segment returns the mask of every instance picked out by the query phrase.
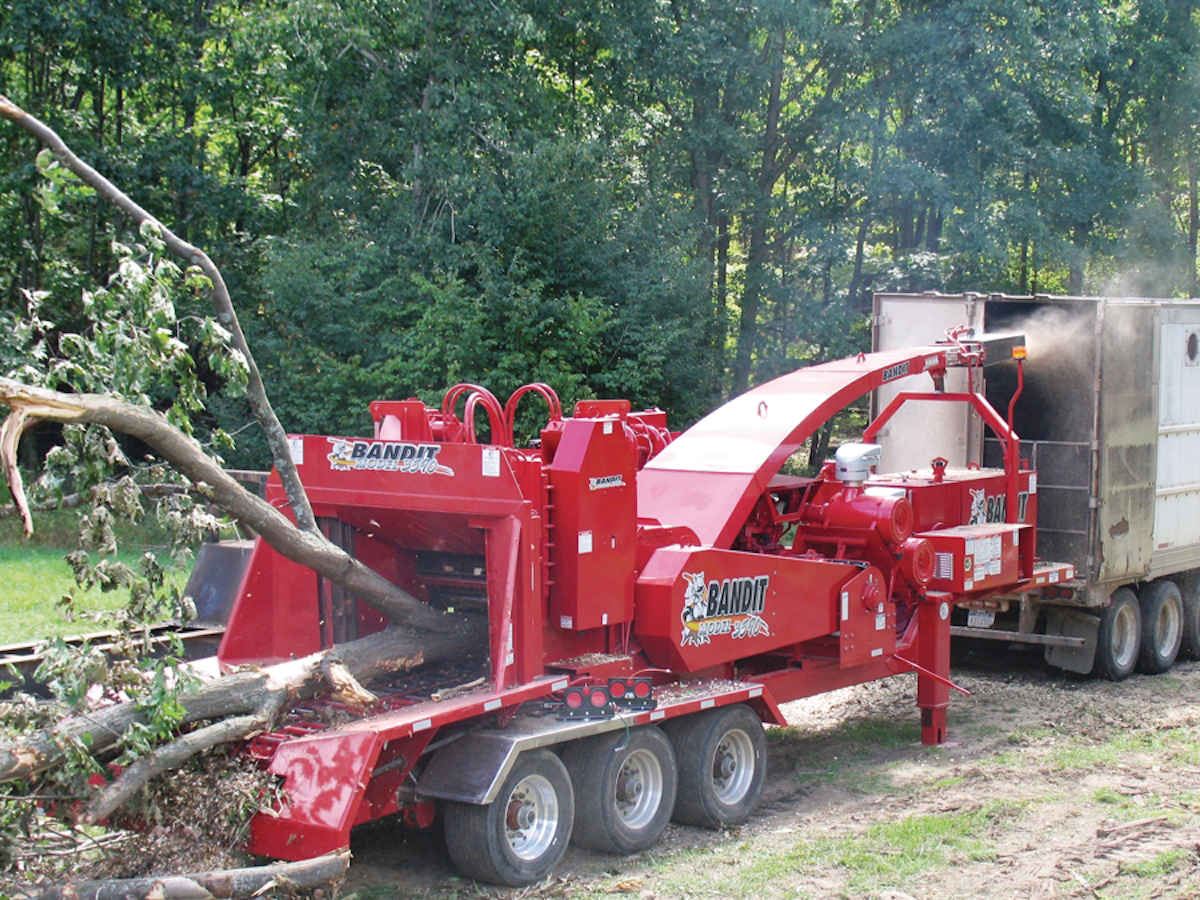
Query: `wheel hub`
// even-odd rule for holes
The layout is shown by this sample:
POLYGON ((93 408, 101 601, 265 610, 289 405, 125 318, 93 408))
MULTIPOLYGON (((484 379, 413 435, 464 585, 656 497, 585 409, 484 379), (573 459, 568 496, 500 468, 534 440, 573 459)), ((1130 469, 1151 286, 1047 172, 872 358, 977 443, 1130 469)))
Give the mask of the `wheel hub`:
POLYGON ((534 824, 536 817, 531 805, 515 799, 509 808, 508 825, 510 829, 516 831, 528 829, 534 824))
POLYGON ((731 753, 727 752, 723 752, 716 758, 715 774, 718 779, 724 780, 729 778, 736 772, 737 762, 731 753))
POLYGON ((635 802, 643 792, 644 785, 639 772, 623 771, 617 783, 617 798, 619 802, 635 802))

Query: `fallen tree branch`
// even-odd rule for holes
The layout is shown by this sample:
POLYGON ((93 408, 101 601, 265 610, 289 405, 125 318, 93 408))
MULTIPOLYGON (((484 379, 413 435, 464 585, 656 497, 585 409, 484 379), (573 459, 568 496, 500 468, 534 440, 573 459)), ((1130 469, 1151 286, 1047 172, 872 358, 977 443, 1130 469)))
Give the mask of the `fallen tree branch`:
POLYGON ((15 409, 0 426, 0 461, 14 501, 14 505, 20 513, 26 537, 32 536, 33 524, 28 502, 24 492, 23 481, 17 466, 17 447, 21 434, 33 421, 24 410, 15 409))
MULTIPOLYGON (((322 534, 300 530, 273 505, 245 489, 210 456, 196 440, 170 424, 160 412, 100 394, 67 394, 25 384, 8 378, 0 378, 0 401, 13 410, 0 434, 6 435, 30 417, 56 421, 103 425, 144 441, 177 470, 191 480, 199 492, 253 530, 282 555, 325 576, 398 623, 421 631, 436 632, 447 628, 442 616, 328 541, 322 534)), ((6 452, 16 449, 0 439, 0 450, 5 468, 15 468, 15 460, 6 452)), ((19 476, 11 474, 15 500, 19 476)))
MULTIPOLYGON (((185 711, 181 726, 222 719, 257 716, 269 721, 289 702, 312 698, 328 688, 321 674, 326 658, 335 654, 355 680, 366 683, 385 673, 406 671, 420 665, 461 655, 480 640, 481 626, 457 619, 457 632, 420 636, 396 630, 383 631, 312 655, 253 670, 235 672, 205 683, 192 692, 178 697, 185 711)), ((67 718, 48 729, 31 733, 0 744, 0 783, 28 779, 62 762, 68 745, 86 743, 93 756, 112 750, 135 723, 145 724, 146 716, 130 701, 67 718)), ((149 778, 142 770, 130 782, 134 791, 149 778)), ((184 759, 208 747, 196 746, 184 759)), ((237 728, 232 728, 230 740, 237 739, 237 728)))
POLYGON ((351 858, 348 850, 300 862, 206 872, 185 875, 70 882, 18 890, 11 894, 12 900, 247 900, 264 895, 273 888, 294 892, 312 892, 319 889, 331 891, 344 879, 351 858))
POLYGON ((331 654, 323 661, 321 669, 322 675, 330 687, 332 698, 357 708, 365 708, 378 701, 377 697, 361 685, 339 657, 331 654))
POLYGON ((139 792, 154 778, 182 765, 189 759, 222 744, 246 739, 267 729, 287 698, 279 695, 278 702, 255 714, 228 718, 185 734, 141 757, 122 772, 121 776, 92 799, 80 819, 80 824, 93 824, 103 822, 139 792))
POLYGON ((20 127, 50 149, 59 162, 139 226, 146 222, 158 230, 166 247, 189 265, 196 265, 212 284, 211 296, 217 319, 231 333, 233 346, 244 358, 247 368, 247 398, 252 414, 264 433, 298 526, 303 532, 320 535, 317 524, 291 455, 286 433, 279 421, 270 402, 259 370, 240 325, 240 321, 221 272, 204 251, 182 239, 74 153, 52 128, 26 112, 4 95, 0 95, 0 115, 20 127))

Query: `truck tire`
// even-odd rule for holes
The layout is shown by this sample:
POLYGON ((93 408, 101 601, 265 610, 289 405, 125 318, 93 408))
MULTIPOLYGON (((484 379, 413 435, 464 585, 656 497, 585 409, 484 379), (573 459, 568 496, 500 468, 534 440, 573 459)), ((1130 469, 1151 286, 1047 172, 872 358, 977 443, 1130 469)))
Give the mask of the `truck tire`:
POLYGON ((1183 602, 1183 618, 1181 648, 1180 653, 1185 659, 1200 660, 1200 573, 1192 572, 1181 589, 1183 602))
POLYGON ((1141 646, 1137 667, 1139 671, 1149 674, 1159 674, 1168 670, 1175 662, 1181 643, 1183 629, 1184 607, 1180 591, 1175 583, 1164 579, 1145 584, 1138 590, 1142 621, 1141 632, 1141 646))
POLYGON ((446 804, 444 830, 447 848, 454 863, 462 874, 475 880, 516 887, 532 884, 548 876, 560 861, 568 846, 574 819, 574 796, 569 776, 560 759, 552 751, 541 749, 521 753, 493 802, 483 805, 452 802, 446 804))
POLYGON ((628 855, 646 850, 657 842, 671 819, 677 791, 677 773, 675 755, 669 741, 658 727, 646 726, 629 731, 621 730, 568 744, 563 753, 563 760, 575 790, 575 819, 571 842, 591 850, 628 855))
POLYGON ((1093 675, 1120 682, 1131 674, 1139 657, 1141 638, 1141 616, 1139 604, 1133 591, 1126 586, 1113 591, 1108 606, 1101 611, 1093 675))
POLYGON ((746 821, 754 811, 761 797, 766 771, 766 743, 761 721, 751 709, 743 704, 734 705, 687 716, 668 723, 664 728, 674 748, 679 772, 679 783, 673 818, 676 822, 713 829, 740 824, 746 821))

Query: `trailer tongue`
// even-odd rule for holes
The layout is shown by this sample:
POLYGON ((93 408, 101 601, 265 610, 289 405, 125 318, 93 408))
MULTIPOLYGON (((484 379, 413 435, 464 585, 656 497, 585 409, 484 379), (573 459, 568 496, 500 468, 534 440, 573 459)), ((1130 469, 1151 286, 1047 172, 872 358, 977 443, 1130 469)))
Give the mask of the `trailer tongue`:
MULTIPOLYGON (((977 339, 865 355, 797 371, 740 396, 677 436, 660 410, 633 411, 625 401, 584 401, 567 418, 547 385, 527 385, 504 405, 480 386, 456 385, 437 410, 414 400, 374 403, 372 438, 295 437, 292 451, 325 533, 405 590, 452 615, 487 618, 487 643, 454 671, 399 685, 368 711, 307 708, 249 748, 283 782, 283 803, 252 823, 252 852, 297 860, 346 846, 352 826, 397 812, 416 825, 429 825, 441 804, 450 854, 465 875, 514 886, 539 880, 554 868, 570 840, 597 849, 629 854, 652 846, 670 819, 713 828, 739 823, 753 813, 762 789, 765 758, 762 723, 784 724, 778 703, 893 675, 915 672, 924 743, 945 741, 951 608, 1073 578, 1073 566, 1042 563, 1036 558, 1037 475, 1020 461, 1011 424, 975 390, 944 391, 947 369, 979 370, 990 347, 977 339), (870 431, 812 477, 787 474, 787 462, 829 417, 871 391, 910 378, 922 379, 920 397, 974 408, 1006 448, 1001 469, 954 468, 931 456, 928 470, 887 477, 871 472, 879 456, 870 431), (513 438, 518 401, 529 393, 547 403, 548 419, 534 447, 516 447, 513 438), (484 412, 492 441, 478 441, 474 422, 484 412)), ((386 627, 383 617, 260 543, 254 551, 218 655, 224 665, 276 660, 311 652, 386 627)), ((283 504, 283 494, 273 474, 267 497, 283 504)))

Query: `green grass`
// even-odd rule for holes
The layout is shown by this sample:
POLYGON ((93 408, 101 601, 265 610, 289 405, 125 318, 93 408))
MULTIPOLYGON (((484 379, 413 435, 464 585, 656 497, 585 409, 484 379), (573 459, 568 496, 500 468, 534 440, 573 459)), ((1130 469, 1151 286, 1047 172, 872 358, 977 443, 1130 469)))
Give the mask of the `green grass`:
MULTIPOLYGON (((662 897, 698 896, 753 900, 797 897, 797 883, 813 871, 835 872, 846 880, 847 891, 839 896, 870 896, 885 888, 908 888, 924 873, 963 863, 994 858, 994 832, 1021 816, 1022 809, 1011 804, 992 804, 971 810, 933 815, 913 815, 891 822, 878 823, 855 835, 808 837, 798 834, 784 844, 764 848, 760 842, 732 842, 714 848, 683 851, 647 868, 654 871, 653 892, 662 897)), ((608 895, 605 884, 571 896, 597 898, 608 895)), ((618 879, 631 877, 627 871, 618 879)))
POLYGON ((1171 873, 1186 866, 1194 865, 1196 861, 1196 854, 1180 849, 1171 849, 1160 853, 1154 859, 1143 862, 1123 862, 1120 867, 1121 874, 1142 878, 1157 878, 1171 873))
MULTIPOLYGON (((877 793, 892 788, 891 774, 876 759, 880 750, 912 747, 921 740, 920 724, 914 721, 898 723, 893 720, 880 718, 859 718, 842 724, 828 735, 814 736, 793 728, 772 729, 768 734, 771 740, 799 743, 801 750, 796 757, 797 771, 793 777, 802 784, 819 783, 829 784, 859 793, 877 793), (827 740, 834 740, 839 747, 837 755, 833 755, 827 745, 827 740)), ((937 753, 936 749, 922 748, 921 752, 937 753)))
POLYGON ((913 816, 894 822, 873 825, 864 836, 852 839, 850 845, 838 860, 838 865, 850 873, 849 887, 855 891, 877 890, 880 885, 899 887, 912 884, 912 879, 931 869, 942 869, 952 864, 995 858, 995 850, 990 835, 999 825, 1020 815, 1019 807, 1002 804, 990 804, 979 809, 951 814, 913 816))
MULTIPOLYGON (((13 515, 0 520, 0 644, 18 643, 86 633, 103 629, 91 616, 123 607, 127 596, 125 591, 78 590, 65 556, 75 548, 77 539, 77 514, 73 510, 34 512, 34 537, 25 539, 19 518, 13 515), (63 596, 76 588, 78 616, 72 621, 67 619, 59 603, 63 596)), ((144 551, 163 553, 167 545, 166 537, 152 522, 136 526, 121 524, 117 530, 122 551, 118 558, 132 564, 144 551)), ((186 573, 180 573, 180 581, 186 581, 186 573)), ((0 500, 7 500, 6 490, 0 500)))
MULTIPOLYGON (((60 599, 76 585, 70 568, 64 560, 66 550, 32 546, 0 545, 0 645, 97 630, 95 625, 83 619, 68 622, 59 606, 60 599)), ((88 591, 80 609, 89 612, 117 609, 124 601, 121 592, 88 591)))
POLYGON ((1048 758, 1049 764, 1060 771, 1109 767, 1129 760, 1139 754, 1165 755, 1171 759, 1185 765, 1200 765, 1200 734, 1193 728, 1180 727, 1158 730, 1121 731, 1100 742, 1091 743, 1078 740, 1073 740, 1052 748, 1048 758))

